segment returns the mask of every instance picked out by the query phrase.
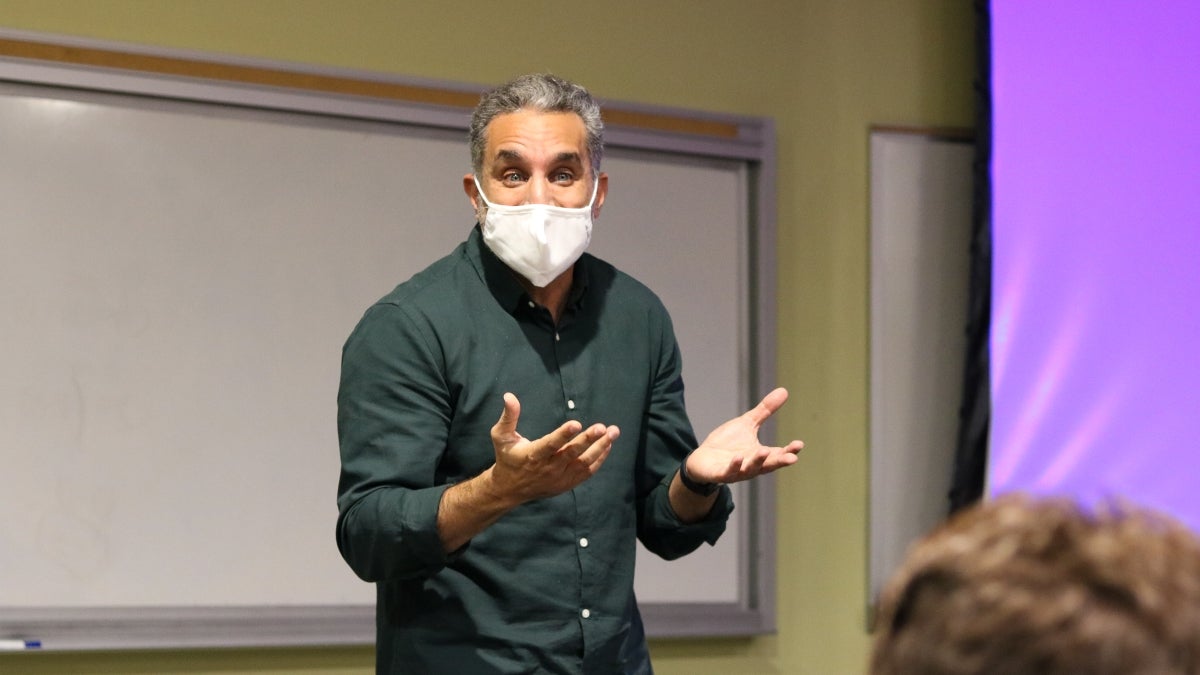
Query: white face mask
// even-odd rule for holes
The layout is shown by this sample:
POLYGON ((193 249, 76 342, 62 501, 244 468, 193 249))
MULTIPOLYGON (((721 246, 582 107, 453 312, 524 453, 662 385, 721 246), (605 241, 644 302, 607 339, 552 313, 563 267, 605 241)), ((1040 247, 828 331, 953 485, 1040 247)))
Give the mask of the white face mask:
POLYGON ((589 244, 592 227, 592 209, 598 188, 597 180, 588 205, 579 209, 540 204, 526 204, 517 206, 497 205, 488 201, 475 177, 477 191, 487 208, 482 228, 483 239, 490 249, 512 269, 537 287, 545 287, 575 263, 589 244))

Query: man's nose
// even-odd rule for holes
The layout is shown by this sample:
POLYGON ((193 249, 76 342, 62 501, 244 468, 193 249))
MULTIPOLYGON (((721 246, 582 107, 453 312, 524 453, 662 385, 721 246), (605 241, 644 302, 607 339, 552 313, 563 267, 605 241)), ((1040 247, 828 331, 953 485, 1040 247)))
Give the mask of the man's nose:
POLYGON ((529 181, 529 188, 525 198, 528 204, 550 204, 550 193, 546 181, 539 179, 534 179, 529 181))

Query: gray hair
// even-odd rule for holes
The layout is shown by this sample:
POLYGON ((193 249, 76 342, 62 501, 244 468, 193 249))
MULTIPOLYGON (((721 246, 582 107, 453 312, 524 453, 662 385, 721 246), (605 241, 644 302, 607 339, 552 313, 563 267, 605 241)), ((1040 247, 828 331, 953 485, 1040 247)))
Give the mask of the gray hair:
POLYGON ((473 169, 476 174, 481 173, 483 166, 487 126, 495 117, 525 109, 529 109, 541 112, 573 112, 581 118, 585 126, 587 149, 593 178, 599 175, 599 169, 603 152, 603 125, 599 106, 586 89, 581 86, 550 74, 530 74, 521 76, 485 93, 473 113, 469 131, 469 144, 473 169))

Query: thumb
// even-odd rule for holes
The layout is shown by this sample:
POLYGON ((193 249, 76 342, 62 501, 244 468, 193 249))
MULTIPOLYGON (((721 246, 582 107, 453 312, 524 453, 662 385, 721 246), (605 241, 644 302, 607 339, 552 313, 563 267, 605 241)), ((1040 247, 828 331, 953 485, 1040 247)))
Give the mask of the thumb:
POLYGON ((761 425, 779 409, 788 400, 788 393, 785 388, 779 387, 769 393, 752 409, 747 413, 756 425, 761 425))
POLYGON ((516 428, 520 413, 520 405, 519 401, 515 395, 511 393, 506 393, 503 395, 504 407, 499 419, 492 429, 493 436, 503 439, 507 439, 516 435, 516 428))

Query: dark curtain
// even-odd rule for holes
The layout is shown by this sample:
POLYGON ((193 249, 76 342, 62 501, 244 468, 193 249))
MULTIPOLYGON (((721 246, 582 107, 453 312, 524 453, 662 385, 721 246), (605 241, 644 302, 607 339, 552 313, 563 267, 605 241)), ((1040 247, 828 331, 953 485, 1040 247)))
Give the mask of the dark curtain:
POLYGON ((975 0, 976 30, 976 66, 975 93, 976 121, 973 206, 966 350, 956 450, 949 500, 950 514, 976 502, 983 496, 986 473, 990 408, 989 345, 991 299, 991 137, 990 17, 988 0, 975 0))

